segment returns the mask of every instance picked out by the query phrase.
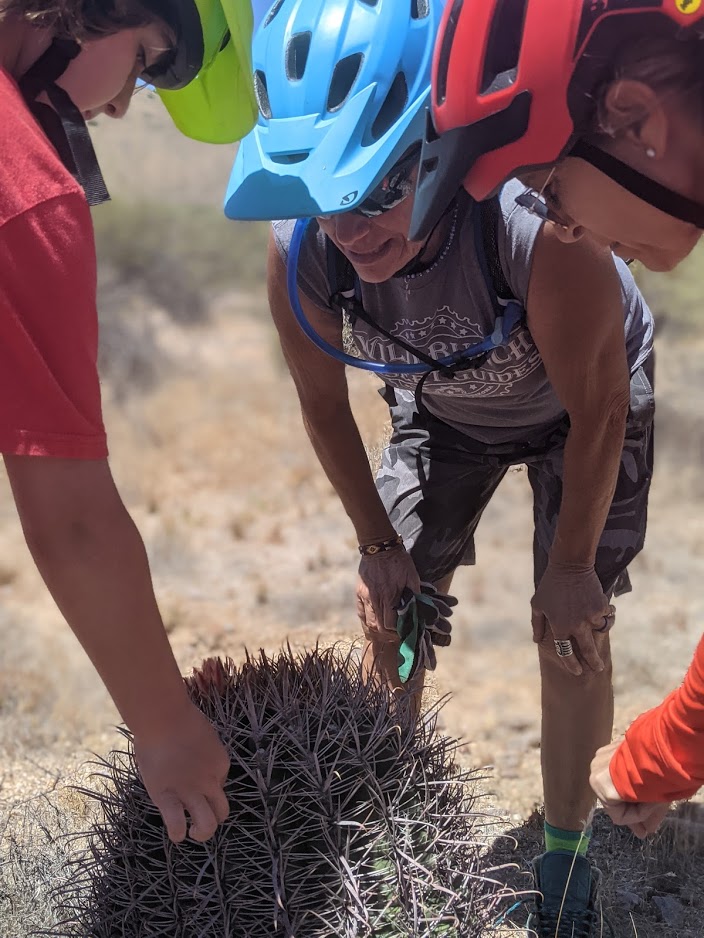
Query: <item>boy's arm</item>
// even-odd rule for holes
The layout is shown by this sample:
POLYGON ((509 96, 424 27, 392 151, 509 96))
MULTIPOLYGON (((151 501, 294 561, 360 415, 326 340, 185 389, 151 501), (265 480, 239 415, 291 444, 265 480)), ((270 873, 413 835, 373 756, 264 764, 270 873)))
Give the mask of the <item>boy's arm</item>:
POLYGON ((134 733, 137 759, 150 797, 161 811, 171 838, 178 842, 186 836, 185 808, 192 818, 191 837, 206 841, 229 812, 223 786, 230 763, 225 749, 204 715, 191 703, 165 633, 153 591, 148 562, 143 543, 117 492, 106 460, 72 460, 47 457, 5 456, 6 468, 29 549, 52 596, 102 678, 123 719, 134 733))

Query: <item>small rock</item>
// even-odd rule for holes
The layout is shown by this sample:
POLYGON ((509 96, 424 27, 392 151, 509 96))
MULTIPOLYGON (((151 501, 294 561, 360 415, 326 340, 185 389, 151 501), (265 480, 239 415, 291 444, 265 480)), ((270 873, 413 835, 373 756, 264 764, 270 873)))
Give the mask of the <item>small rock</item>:
POLYGON ((656 896, 652 899, 658 909, 661 921, 672 928, 679 928, 684 924, 685 908, 679 900, 671 896, 656 896))
POLYGON ((615 895, 617 903, 620 907, 629 912, 634 910, 643 904, 643 901, 642 897, 633 892, 625 890, 618 890, 615 895))
POLYGON ((673 872, 667 872, 651 877, 650 883, 656 891, 663 893, 674 894, 679 894, 681 885, 680 878, 673 872))

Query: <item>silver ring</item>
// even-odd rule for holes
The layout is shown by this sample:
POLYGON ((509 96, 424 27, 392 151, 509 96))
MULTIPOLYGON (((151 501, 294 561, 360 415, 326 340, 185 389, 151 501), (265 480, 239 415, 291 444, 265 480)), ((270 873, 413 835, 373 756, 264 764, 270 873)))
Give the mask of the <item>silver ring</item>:
POLYGON ((556 639, 554 642, 557 654, 561 658, 572 656, 574 653, 572 642, 568 640, 561 641, 556 639))
POLYGON ((611 613, 607 615, 603 615, 603 619, 604 623, 603 626, 597 629, 594 629, 594 631, 600 633, 604 633, 610 630, 613 625, 613 621, 615 618, 615 613, 611 613))

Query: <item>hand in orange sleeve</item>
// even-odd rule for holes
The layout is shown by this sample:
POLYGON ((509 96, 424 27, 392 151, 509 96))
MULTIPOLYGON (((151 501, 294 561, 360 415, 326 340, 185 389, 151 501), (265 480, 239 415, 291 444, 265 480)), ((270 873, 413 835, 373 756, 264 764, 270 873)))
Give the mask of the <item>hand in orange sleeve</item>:
POLYGON ((591 766, 590 784, 612 820, 615 824, 629 827, 636 836, 642 839, 657 831, 670 809, 670 803, 635 803, 623 801, 613 782, 610 771, 610 766, 613 756, 622 743, 622 738, 600 749, 596 754, 591 766))

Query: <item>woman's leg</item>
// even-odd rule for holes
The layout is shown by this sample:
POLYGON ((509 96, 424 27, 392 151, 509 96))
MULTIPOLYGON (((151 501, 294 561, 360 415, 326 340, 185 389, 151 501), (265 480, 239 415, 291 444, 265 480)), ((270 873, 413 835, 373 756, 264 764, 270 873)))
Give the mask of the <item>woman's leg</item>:
MULTIPOLYGON (((598 649, 606 665, 604 672, 575 677, 564 670, 556 656, 551 633, 539 646, 542 692, 542 761, 546 819, 551 826, 567 831, 582 831, 588 823, 595 800, 589 782, 589 766, 596 749, 610 741, 613 721, 612 671, 608 635, 594 634, 598 649)), ((617 487, 596 558, 596 572, 608 597, 631 589, 626 568, 643 547, 647 520, 647 505, 653 465, 653 398, 651 362, 637 372, 631 383, 631 407, 617 487)), ((537 585, 544 572, 558 514, 562 492, 562 448, 551 452, 528 468, 534 495, 535 538, 534 543, 535 579, 537 585)))
POLYGON ((595 636, 597 648, 605 665, 604 671, 597 674, 585 671, 579 678, 567 672, 556 656, 552 636, 550 633, 539 646, 542 713, 541 754, 546 821, 551 827, 573 832, 585 830, 589 825, 595 799, 589 783, 590 765, 596 750, 611 741, 613 721, 612 667, 608 634, 595 636))

